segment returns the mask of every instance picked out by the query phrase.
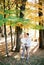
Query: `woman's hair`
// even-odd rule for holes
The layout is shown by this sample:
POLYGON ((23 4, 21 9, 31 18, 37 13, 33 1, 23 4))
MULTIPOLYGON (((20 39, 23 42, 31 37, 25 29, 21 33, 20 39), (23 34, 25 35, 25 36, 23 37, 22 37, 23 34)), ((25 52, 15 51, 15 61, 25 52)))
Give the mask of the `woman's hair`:
POLYGON ((25 33, 28 35, 29 37, 29 33, 25 33))

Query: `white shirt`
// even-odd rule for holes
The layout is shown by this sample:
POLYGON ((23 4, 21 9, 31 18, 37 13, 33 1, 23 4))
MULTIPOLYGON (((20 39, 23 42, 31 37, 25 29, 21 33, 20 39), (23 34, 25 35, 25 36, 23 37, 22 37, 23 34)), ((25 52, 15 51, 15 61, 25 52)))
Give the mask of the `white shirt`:
POLYGON ((29 37, 27 38, 22 38, 21 41, 23 44, 23 45, 27 44, 25 45, 29 47, 31 42, 31 41, 29 37))

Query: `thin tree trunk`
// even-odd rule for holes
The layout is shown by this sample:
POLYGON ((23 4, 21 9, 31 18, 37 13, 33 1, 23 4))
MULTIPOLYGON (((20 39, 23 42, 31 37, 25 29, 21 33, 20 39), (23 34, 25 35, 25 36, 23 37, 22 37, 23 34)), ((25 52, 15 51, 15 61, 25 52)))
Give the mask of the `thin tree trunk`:
POLYGON ((6 28, 6 24, 4 22, 4 31, 5 37, 6 49, 6 53, 8 57, 8 46, 7 39, 6 28))
POLYGON ((11 39, 11 49, 13 52, 13 43, 12 32, 12 27, 10 25, 10 29, 11 39))
POLYGON ((2 37, 4 37, 4 33, 3 28, 5 26, 1 26, 0 29, 1 38, 2 37))
POLYGON ((2 30, 0 26, 0 33, 2 33, 2 30))
MULTIPOLYGON (((7 39, 6 28, 6 23, 4 23, 4 33, 5 37, 6 49, 6 53, 8 57, 8 48, 7 39)), ((5 9, 5 0, 4 1, 4 11, 5 9)), ((6 18, 6 14, 4 14, 4 18, 6 18)))
POLYGON ((1 30, 2 28, 1 36, 4 37, 4 28, 3 30, 4 25, 2 25, 1 30))
POLYGON ((14 32, 14 46, 16 45, 16 41, 15 34, 15 30, 14 32))
MULTIPOLYGON (((11 50, 13 50, 13 43, 12 32, 12 28, 10 24, 10 28, 11 40, 11 50)), ((10 10, 10 7, 9 2, 11 1, 8 0, 8 10, 10 10)), ((9 15, 10 15, 10 14, 9 13, 9 15)))

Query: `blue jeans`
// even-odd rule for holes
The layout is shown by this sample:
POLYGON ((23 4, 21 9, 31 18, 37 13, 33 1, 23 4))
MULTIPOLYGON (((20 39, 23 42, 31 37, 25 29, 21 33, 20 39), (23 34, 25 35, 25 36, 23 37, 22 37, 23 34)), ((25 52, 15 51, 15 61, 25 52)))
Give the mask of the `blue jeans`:
POLYGON ((26 59, 29 59, 29 47, 25 46, 22 46, 22 51, 23 49, 21 56, 21 57, 25 57, 25 49, 26 51, 26 59))

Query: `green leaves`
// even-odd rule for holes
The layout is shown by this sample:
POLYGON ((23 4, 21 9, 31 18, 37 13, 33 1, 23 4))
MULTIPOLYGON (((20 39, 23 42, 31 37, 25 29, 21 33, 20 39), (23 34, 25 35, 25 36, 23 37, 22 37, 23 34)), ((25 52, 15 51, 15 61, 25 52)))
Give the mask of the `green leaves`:
POLYGON ((27 24, 32 21, 29 19, 24 19, 24 24, 27 24))
POLYGON ((25 25, 29 24, 30 28, 35 29, 39 29, 37 30, 44 29, 44 26, 35 24, 32 24, 31 20, 29 19, 20 18, 16 16, 13 16, 11 15, 6 18, 4 18, 4 17, 1 13, 0 16, 0 26, 4 25, 3 24, 8 22, 10 26, 11 24, 13 26, 17 25, 18 21, 19 22, 23 25, 25 25))
POLYGON ((44 26, 35 24, 30 24, 30 28, 38 30, 42 29, 43 31, 44 27, 44 26))
POLYGON ((0 14, 0 26, 4 25, 3 24, 3 16, 4 15, 0 14))
POLYGON ((20 17, 13 16, 9 16, 8 19, 8 21, 11 21, 15 23, 15 24, 19 22, 23 24, 24 25, 29 23, 30 21, 30 19, 18 18, 20 17))
POLYGON ((3 18, 3 22, 6 23, 8 22, 8 19, 7 18, 3 18))
POLYGON ((4 13, 7 14, 15 14, 16 13, 15 10, 5 10, 4 13))
POLYGON ((3 24, 3 20, 0 20, 0 26, 4 25, 3 24))
POLYGON ((0 26, 2 26, 5 22, 6 24, 8 20, 9 19, 5 18, 4 17, 1 13, 0 15, 0 26))
POLYGON ((41 30, 39 29, 44 29, 44 26, 40 25, 36 25, 35 28, 36 29, 41 30))
POLYGON ((22 23, 24 20, 23 18, 18 18, 18 21, 22 23))
POLYGON ((3 15, 1 13, 0 15, 0 20, 4 19, 3 18, 3 15))

